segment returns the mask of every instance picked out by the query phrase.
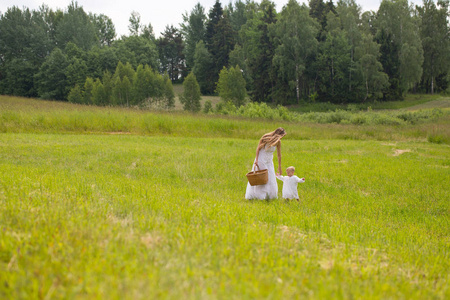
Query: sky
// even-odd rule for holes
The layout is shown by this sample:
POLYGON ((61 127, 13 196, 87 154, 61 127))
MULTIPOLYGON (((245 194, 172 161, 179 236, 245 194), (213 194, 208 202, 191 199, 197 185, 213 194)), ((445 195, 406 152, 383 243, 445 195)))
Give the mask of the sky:
MULTIPOLYGON (((146 25, 151 24, 157 38, 167 25, 177 27, 182 23, 182 15, 187 12, 189 14, 196 4, 200 3, 205 9, 206 16, 214 4, 215 0, 131 0, 124 1, 116 0, 77 0, 79 7, 81 5, 86 13, 103 14, 109 17, 114 24, 118 38, 123 35, 129 35, 128 27, 131 14, 134 11, 139 13, 141 18, 141 24, 146 25)), ((35 11, 44 3, 50 8, 54 10, 60 9, 65 11, 72 0, 0 0, 0 11, 3 15, 9 7, 16 6, 21 9, 25 7, 35 11)), ((362 7, 362 11, 378 10, 381 0, 355 0, 362 7)), ((272 0, 276 5, 277 11, 281 11, 282 7, 286 5, 289 0, 272 0)), ((409 4, 422 5, 423 0, 409 0, 409 4)), ((221 0, 222 8, 231 2, 236 0, 221 0)), ((307 3, 309 1, 299 0, 298 3, 307 3)), ((337 4, 337 0, 332 1, 337 4)))

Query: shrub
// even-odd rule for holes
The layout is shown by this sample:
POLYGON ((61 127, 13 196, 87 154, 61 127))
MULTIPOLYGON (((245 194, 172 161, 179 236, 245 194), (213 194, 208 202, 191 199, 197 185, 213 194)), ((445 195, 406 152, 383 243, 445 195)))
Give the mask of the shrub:
POLYGON ((226 102, 221 102, 216 105, 216 112, 220 114, 227 115, 236 115, 237 109, 235 105, 230 101, 226 102))
POLYGON ((201 106, 200 102, 201 96, 200 88, 195 75, 191 72, 186 78, 183 83, 183 89, 184 89, 183 93, 180 97, 180 101, 183 105, 184 110, 196 112, 200 111, 201 106))
POLYGON ((175 105, 175 94, 172 83, 169 77, 167 75, 164 77, 163 96, 163 106, 168 109, 173 108, 175 105))
POLYGON ((81 88, 78 86, 80 85, 75 85, 70 91, 68 95, 68 101, 72 103, 82 103, 83 101, 83 94, 81 88))
POLYGON ((211 112, 213 111, 212 104, 211 100, 207 99, 204 104, 203 112, 206 114, 211 112))
POLYGON ((444 137, 441 135, 432 134, 427 137, 428 142, 433 143, 440 144, 444 142, 444 137))

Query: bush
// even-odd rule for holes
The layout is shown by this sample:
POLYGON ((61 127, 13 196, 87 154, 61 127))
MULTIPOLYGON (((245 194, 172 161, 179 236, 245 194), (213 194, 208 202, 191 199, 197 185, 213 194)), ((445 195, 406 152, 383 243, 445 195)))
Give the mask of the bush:
POLYGON ((426 120, 434 120, 442 116, 445 113, 440 109, 436 108, 432 110, 422 110, 414 112, 401 112, 396 116, 400 119, 401 119, 406 122, 412 124, 416 124, 420 122, 422 122, 426 120))
POLYGON ((404 121, 394 116, 388 114, 380 113, 370 113, 371 118, 370 120, 370 124, 381 125, 401 125, 405 123, 404 121))
POLYGON ((377 112, 372 110, 364 111, 359 110, 356 106, 351 109, 352 111, 337 109, 335 111, 321 112, 297 113, 289 111, 286 107, 280 105, 273 109, 265 103, 261 103, 251 102, 238 108, 230 101, 225 103, 223 102, 217 104, 215 112, 219 114, 241 116, 249 118, 262 118, 272 120, 279 120, 305 122, 311 123, 328 124, 332 123, 339 124, 368 125, 384 125, 395 126, 407 124, 416 124, 420 122, 432 121, 449 113, 439 109, 427 110, 414 112, 396 111, 390 111, 377 112))
POLYGON ((220 114, 241 116, 249 118, 261 118, 273 120, 283 120, 290 121, 295 119, 294 116, 295 114, 290 112, 286 107, 280 106, 276 108, 271 108, 265 103, 261 103, 251 102, 238 108, 230 101, 226 102, 227 103, 222 102, 216 105, 216 112, 220 114))
POLYGON ((211 99, 210 101, 209 99, 205 101, 203 111, 205 114, 209 113, 213 111, 211 99))
POLYGON ((183 93, 180 97, 180 101, 183 105, 184 110, 195 112, 200 111, 201 107, 200 101, 201 97, 200 88, 195 75, 191 72, 186 78, 183 83, 183 89, 184 89, 183 93))
POLYGON ((216 105, 216 112, 220 114, 227 115, 236 115, 237 107, 230 101, 226 102, 221 102, 216 105))
POLYGON ((440 144, 444 142, 444 137, 441 135, 432 134, 427 137, 428 142, 433 143, 440 144))
POLYGON ((83 103, 83 94, 81 88, 80 89, 79 85, 75 85, 70 91, 68 95, 68 101, 72 103, 83 103))

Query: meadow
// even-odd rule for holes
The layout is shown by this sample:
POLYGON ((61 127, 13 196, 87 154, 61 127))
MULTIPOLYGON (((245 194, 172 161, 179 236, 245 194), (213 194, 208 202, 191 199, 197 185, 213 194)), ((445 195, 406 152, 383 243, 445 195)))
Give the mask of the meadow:
POLYGON ((300 299, 448 299, 450 295, 450 192, 450 149, 447 143, 435 143, 430 137, 433 133, 447 141, 448 115, 434 122, 398 126, 300 123, 173 113, 155 113, 130 109, 85 107, 63 103, 0 96, 0 298, 13 299, 300 299), (247 182, 244 174, 251 168, 257 141, 262 134, 279 126, 285 127, 288 133, 282 143, 283 169, 293 164, 298 175, 307 178, 299 187, 300 203, 285 200, 251 201, 243 199, 247 182))

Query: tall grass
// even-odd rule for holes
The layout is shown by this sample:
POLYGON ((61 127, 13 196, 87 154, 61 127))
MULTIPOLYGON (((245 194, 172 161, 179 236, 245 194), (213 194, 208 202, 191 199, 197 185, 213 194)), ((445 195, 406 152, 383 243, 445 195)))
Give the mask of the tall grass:
MULTIPOLYGON (((439 95, 407 94, 404 100, 396 101, 374 101, 363 103, 333 104, 335 103, 325 102, 309 103, 305 102, 301 104, 291 106, 288 108, 292 111, 304 113, 311 112, 325 112, 339 110, 346 110, 350 111, 361 110, 367 111, 368 110, 406 109, 408 109, 415 107, 432 108, 436 107, 435 103, 443 101, 448 109, 448 97, 443 97, 439 95), (427 103, 432 103, 432 105, 427 105, 427 103)), ((438 105, 437 105, 437 107, 443 107, 438 105)))
POLYGON ((245 173, 251 166, 257 139, 171 137, 167 136, 3 133, 0 137, 0 283, 0 298, 13 299, 58 298, 115 299, 181 298, 186 299, 300 299, 356 298, 361 299, 449 299, 450 261, 449 146, 412 141, 286 140, 282 142, 283 168, 294 164, 297 174, 306 178, 306 183, 299 186, 300 203, 282 201, 247 201, 243 198, 246 184, 245 173))
POLYGON ((91 133, 115 134, 164 135, 190 137, 207 137, 246 138, 260 136, 269 130, 281 126, 285 127, 289 133, 286 139, 345 139, 368 140, 403 140, 438 141, 445 144, 450 143, 450 132, 448 124, 450 115, 440 110, 413 113, 409 112, 395 112, 395 117, 388 114, 379 115, 375 114, 364 114, 339 111, 319 114, 315 113, 300 115, 297 120, 287 121, 261 118, 253 119, 247 118, 258 114, 258 107, 254 106, 255 110, 247 117, 244 112, 241 116, 224 116, 197 114, 190 114, 179 112, 153 112, 136 109, 84 106, 66 103, 0 96, 0 132, 45 133, 91 133), (427 121, 429 117, 433 122, 427 121))

